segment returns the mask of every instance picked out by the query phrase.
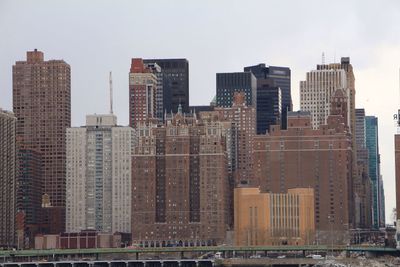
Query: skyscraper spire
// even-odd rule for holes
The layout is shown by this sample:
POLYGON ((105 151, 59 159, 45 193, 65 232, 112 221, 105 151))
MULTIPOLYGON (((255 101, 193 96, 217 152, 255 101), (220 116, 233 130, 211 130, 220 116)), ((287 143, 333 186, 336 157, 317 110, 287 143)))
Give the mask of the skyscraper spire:
POLYGON ((112 79, 112 73, 110 70, 109 78, 109 82, 110 98, 110 114, 113 114, 113 94, 112 79))

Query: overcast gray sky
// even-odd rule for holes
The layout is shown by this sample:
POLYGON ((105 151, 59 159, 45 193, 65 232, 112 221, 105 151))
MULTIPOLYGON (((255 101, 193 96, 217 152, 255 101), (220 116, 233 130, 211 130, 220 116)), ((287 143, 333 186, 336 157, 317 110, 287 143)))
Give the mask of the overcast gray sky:
POLYGON ((321 62, 321 54, 325 52, 325 62, 339 61, 341 56, 349 56, 354 67, 356 80, 356 106, 365 108, 368 115, 378 116, 382 173, 385 185, 386 201, 386 217, 388 221, 395 203, 394 151, 393 136, 396 130, 392 115, 399 108, 400 24, 400 2, 396 0, 358 1, 307 1, 227 0, 177 1, 173 0, 147 1, 81 1, 40 1, 0 0, 0 107, 12 110, 12 65, 18 60, 24 60, 26 51, 36 48, 44 52, 46 59, 64 59, 72 67, 72 126, 79 126, 84 124, 86 114, 108 112, 108 72, 113 70, 114 94, 114 111, 122 125, 128 124, 128 75, 131 57, 156 58, 188 58, 190 71, 190 105, 208 104, 215 93, 215 72, 241 71, 243 66, 265 62, 269 65, 288 66, 292 71, 292 92, 294 108, 299 109, 299 81, 305 79, 305 74, 321 62))

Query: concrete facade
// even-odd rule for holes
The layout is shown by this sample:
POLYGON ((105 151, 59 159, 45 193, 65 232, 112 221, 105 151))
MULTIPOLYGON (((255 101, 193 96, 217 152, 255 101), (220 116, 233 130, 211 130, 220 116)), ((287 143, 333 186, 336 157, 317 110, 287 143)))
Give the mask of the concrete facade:
POLYGON ((88 115, 85 127, 67 129, 67 218, 66 223, 68 232, 77 232, 88 229, 110 233, 119 232, 130 232, 131 196, 131 149, 133 134, 133 129, 129 127, 117 127, 117 118, 113 115, 88 115))

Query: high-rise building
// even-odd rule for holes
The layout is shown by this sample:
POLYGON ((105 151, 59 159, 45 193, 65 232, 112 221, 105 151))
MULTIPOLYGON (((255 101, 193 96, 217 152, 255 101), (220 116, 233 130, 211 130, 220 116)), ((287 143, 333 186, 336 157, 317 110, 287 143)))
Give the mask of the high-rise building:
MULTIPOLYGON (((346 80, 348 90, 344 90, 348 99, 348 123, 350 128, 350 132, 353 134, 352 138, 353 144, 355 144, 355 136, 353 133, 355 132, 355 105, 356 107, 355 100, 355 78, 353 70, 353 66, 350 63, 350 57, 342 57, 340 63, 332 63, 328 65, 319 65, 316 69, 341 69, 345 70, 346 74, 346 80)), ((353 145, 354 158, 356 156, 356 150, 353 145)))
POLYGON ((365 110, 360 108, 355 110, 355 116, 356 114, 355 121, 355 128, 356 146, 357 150, 361 150, 366 148, 366 138, 365 134, 366 131, 365 126, 366 128, 365 121, 365 110))
POLYGON ((143 122, 151 119, 156 118, 156 96, 158 87, 158 83, 159 77, 157 77, 153 70, 145 66, 142 59, 134 58, 132 60, 131 67, 129 75, 129 112, 130 126, 135 127, 139 122, 143 122))
POLYGON ((355 228, 371 228, 372 224, 372 211, 371 207, 372 205, 371 201, 372 197, 371 185, 371 181, 369 177, 368 163, 368 151, 366 147, 366 140, 365 109, 355 109, 355 135, 357 155, 357 174, 354 180, 355 214, 355 228))
POLYGON ((229 227, 228 223, 229 213, 227 197, 228 192, 227 157, 225 151, 225 122, 198 120, 196 114, 192 117, 182 114, 182 108, 179 106, 178 113, 167 119, 164 125, 154 125, 150 123, 141 123, 135 130, 137 134, 137 139, 132 158, 132 236, 133 242, 141 243, 145 245, 191 245, 220 244, 224 242, 226 233, 229 227))
MULTIPOLYGON (((321 125, 327 124, 327 119, 330 114, 331 108, 331 99, 334 93, 338 89, 343 89, 347 96, 349 90, 347 84, 347 78, 345 70, 341 69, 320 69, 317 65, 317 69, 307 73, 306 80, 300 82, 300 110, 310 112, 312 126, 315 130, 321 125)), ((350 107, 350 103, 348 101, 348 111, 350 107)))
POLYGON ((365 116, 366 134, 366 145, 368 152, 368 162, 369 176, 371 180, 372 184, 372 196, 373 218, 373 226, 376 228, 382 227, 385 225, 380 225, 380 213, 381 215, 380 207, 380 203, 382 203, 382 196, 378 193, 380 193, 379 187, 380 171, 380 159, 378 139, 378 118, 374 116, 365 116))
POLYGON ((240 246, 285 245, 310 245, 314 243, 315 237, 314 189, 310 188, 296 188, 288 189, 287 193, 261 193, 259 188, 238 187, 234 189, 235 241, 235 245, 240 246))
POLYGON ((253 147, 253 138, 256 133, 256 110, 254 107, 246 105, 246 94, 243 92, 235 92, 232 99, 233 103, 231 107, 224 108, 218 107, 214 109, 214 113, 217 114, 220 121, 228 121, 232 123, 232 128, 230 141, 227 143, 228 147, 227 147, 229 158, 229 169, 232 173, 233 177, 233 186, 243 183, 254 186, 258 186, 258 182, 254 179, 253 170, 253 155, 252 151, 253 147))
MULTIPOLYGON (((53 60, 45 61, 43 52, 36 50, 27 52, 27 61, 17 61, 13 67, 13 108, 17 121, 16 136, 17 134, 17 146, 34 150, 40 152, 43 164, 43 174, 42 193, 49 196, 50 205, 55 209, 61 209, 55 214, 60 214, 63 218, 57 218, 53 217, 54 220, 65 221, 65 146, 65 136, 66 128, 70 127, 71 119, 71 104, 70 91, 71 87, 70 66, 63 60, 53 60)), ((62 229, 56 229, 58 233, 64 231, 64 226, 60 225, 62 229)))
POLYGON ((378 202, 379 208, 379 223, 380 227, 384 227, 386 226, 385 213, 385 198, 384 187, 383 182, 382 175, 380 175, 379 180, 379 193, 378 191, 379 199, 379 204, 378 202))
MULTIPOLYGON (((300 109, 304 111, 310 111, 312 118, 312 123, 314 130, 321 124, 326 124, 327 117, 330 115, 331 107, 331 98, 337 89, 343 89, 348 101, 348 107, 347 108, 348 112, 346 120, 351 133, 355 133, 355 80, 352 66, 348 57, 341 57, 341 63, 336 63, 317 65, 317 69, 307 73, 306 80, 300 82, 300 109)), ((353 135, 353 142, 355 145, 355 135, 353 135)), ((354 146, 354 157, 356 153, 354 146)))
POLYGON ((254 75, 250 72, 236 72, 232 73, 216 73, 216 103, 217 107, 230 108, 233 104, 233 98, 235 92, 243 92, 245 95, 245 104, 248 106, 257 107, 257 81, 254 75))
POLYGON ((399 250, 400 246, 400 134, 395 134, 394 138, 395 158, 395 162, 396 190, 396 246, 399 250))
POLYGON ((42 157, 40 152, 30 149, 25 149, 21 147, 17 151, 17 161, 16 176, 17 174, 16 203, 17 211, 20 215, 18 216, 19 220, 17 224, 21 227, 17 230, 17 234, 19 241, 18 243, 21 248, 33 248, 35 235, 40 232, 42 201, 42 157))
MULTIPOLYGON (((282 125, 283 114, 282 109, 283 102, 282 101, 282 92, 280 88, 271 86, 269 80, 261 80, 257 79, 257 110, 256 114, 257 120, 257 134, 264 134, 268 131, 270 126, 275 125, 282 125)), ((285 113, 285 119, 286 117, 286 111, 285 113)), ((286 126, 286 120, 285 122, 285 128, 286 126)))
POLYGON ((342 115, 332 115, 327 119, 328 124, 320 125, 319 129, 313 129, 310 113, 304 111, 288 113, 288 130, 283 130, 278 126, 273 126, 269 135, 257 135, 254 139, 254 166, 255 176, 260 185, 261 192, 283 193, 292 188, 305 188, 309 187, 314 189, 315 205, 315 228, 320 231, 319 242, 322 242, 324 232, 326 238, 333 235, 329 231, 335 231, 335 238, 344 237, 334 242, 345 242, 347 230, 352 228, 353 221, 352 188, 352 161, 351 136, 348 132, 342 115))
POLYGON ((142 61, 146 64, 155 63, 161 67, 162 74, 163 78, 163 109, 168 113, 172 112, 176 113, 179 105, 181 105, 184 113, 189 113, 189 63, 187 59, 146 59, 142 61))
POLYGON ((16 206, 16 172, 15 174, 16 166, 16 146, 15 142, 16 132, 16 122, 17 120, 13 113, 0 109, 0 215, 0 246, 8 248, 15 246, 16 237, 15 228, 16 206))
MULTIPOLYGON (((246 67, 244 69, 245 72, 252 72, 257 80, 257 91, 260 87, 260 81, 262 85, 262 80, 268 80, 272 82, 271 87, 279 87, 281 91, 282 102, 281 103, 281 123, 282 129, 286 129, 287 120, 286 117, 288 111, 292 111, 291 85, 291 69, 287 67, 269 66, 267 68, 265 64, 258 64, 258 65, 246 67)), ((257 112, 257 120, 259 121, 258 117, 260 112, 257 112)), ((265 108, 263 104, 259 104, 261 105, 265 108)), ((258 96, 257 101, 258 103, 258 96)))
POLYGON ((164 115, 165 109, 164 111, 163 94, 163 88, 164 74, 162 71, 161 67, 156 63, 147 63, 146 62, 145 67, 151 70, 156 76, 157 80, 157 84, 155 94, 155 110, 156 108, 155 114, 155 118, 156 118, 161 121, 164 119, 164 115))
POLYGON ((117 127, 117 116, 111 115, 87 115, 85 127, 67 128, 67 203, 66 224, 67 232, 77 232, 88 229, 111 233, 118 232, 131 232, 131 226, 131 156, 131 149, 133 129, 129 127, 117 127))

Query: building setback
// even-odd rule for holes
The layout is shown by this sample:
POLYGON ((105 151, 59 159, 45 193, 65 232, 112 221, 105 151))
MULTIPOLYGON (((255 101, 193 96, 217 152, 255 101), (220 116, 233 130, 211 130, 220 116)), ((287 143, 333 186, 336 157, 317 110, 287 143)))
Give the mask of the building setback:
POLYGON ((141 243, 145 245, 192 244, 220 244, 224 242, 226 231, 228 227, 229 211, 227 197, 229 187, 227 171, 227 158, 225 152, 224 124, 216 121, 203 122, 198 120, 194 117, 184 116, 180 107, 177 114, 167 120, 164 125, 158 126, 150 124, 139 125, 137 129, 137 140, 134 150, 132 160, 132 234, 133 242, 141 243))
POLYGON ((18 118, 16 131, 18 147, 22 147, 26 149, 31 149, 40 152, 43 164, 43 180, 41 192, 49 196, 49 202, 47 206, 51 206, 54 211, 59 208, 60 212, 56 211, 52 219, 56 221, 62 222, 61 229, 53 229, 57 232, 64 232, 65 214, 65 134, 66 128, 70 127, 71 119, 71 100, 70 96, 71 82, 70 67, 64 60, 54 60, 44 61, 44 53, 36 50, 27 52, 27 61, 17 61, 13 67, 13 109, 16 117, 18 118), (57 214, 62 217, 56 218, 57 214))
POLYGON ((162 74, 163 78, 163 109, 168 113, 172 112, 176 113, 179 105, 181 105, 184 113, 189 113, 189 63, 187 59, 145 59, 142 61, 146 64, 150 64, 155 63, 161 67, 162 74))
POLYGON ((129 127, 118 127, 115 115, 87 115, 86 120, 86 127, 67 128, 67 214, 66 224, 67 232, 79 232, 83 230, 94 230, 111 233, 118 232, 130 232, 131 228, 130 222, 131 206, 131 146, 133 130, 129 127))
POLYGON ((234 189, 235 225, 235 246, 242 246, 283 245, 310 245, 314 243, 315 235, 314 190, 311 188, 297 188, 289 189, 287 193, 261 193, 259 188, 238 187, 234 189))
POLYGON ((158 83, 159 79, 153 71, 153 70, 145 66, 142 59, 134 58, 132 61, 129 76, 129 114, 130 126, 135 127, 139 122, 143 122, 151 119, 156 118, 156 110, 157 112, 156 103, 156 96, 158 87, 158 83))
MULTIPOLYGON (((257 80, 257 91, 259 91, 263 86, 265 80, 271 81, 270 87, 276 87, 280 88, 281 92, 281 102, 273 101, 275 106, 278 102, 281 106, 281 110, 280 119, 282 129, 286 129, 287 121, 287 112, 292 110, 291 85, 291 69, 287 67, 269 66, 267 68, 265 64, 258 64, 258 65, 246 67, 244 69, 245 72, 252 72, 257 80)), ((264 105, 266 104, 261 103, 261 107, 260 112, 257 110, 257 129, 260 120, 258 117, 262 109, 265 113, 268 107, 264 105)), ((275 112, 269 112, 270 116, 275 115, 273 116, 277 116, 275 112)), ((258 134, 266 132, 257 130, 258 134)), ((259 101, 259 96, 257 96, 257 104, 259 101)))
MULTIPOLYGON (((254 165, 255 177, 259 181, 261 192, 283 193, 292 188, 313 188, 315 196, 315 225, 317 230, 326 233, 331 230, 337 231, 337 237, 340 233, 344 235, 347 230, 352 228, 353 219, 352 190, 352 161, 351 137, 347 131, 342 116, 330 116, 327 125, 320 125, 320 129, 312 129, 311 117, 308 112, 288 112, 288 130, 279 130, 279 126, 273 127, 269 135, 263 136, 259 135, 254 138, 254 165)), ((323 238, 322 233, 319 238, 323 238)))
POLYGON ((15 199, 16 195, 16 175, 15 171, 16 167, 16 146, 15 142, 16 132, 16 122, 17 120, 13 113, 0 109, 0 215, 0 246, 8 248, 15 246, 15 231, 16 203, 15 199))

